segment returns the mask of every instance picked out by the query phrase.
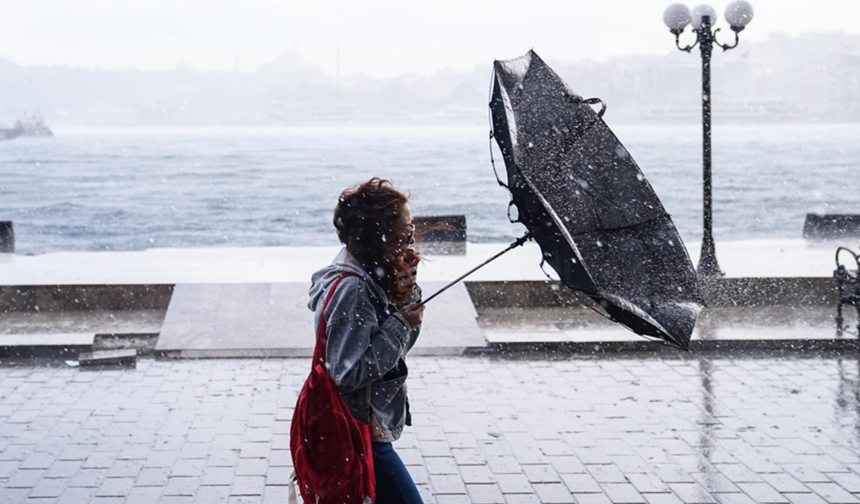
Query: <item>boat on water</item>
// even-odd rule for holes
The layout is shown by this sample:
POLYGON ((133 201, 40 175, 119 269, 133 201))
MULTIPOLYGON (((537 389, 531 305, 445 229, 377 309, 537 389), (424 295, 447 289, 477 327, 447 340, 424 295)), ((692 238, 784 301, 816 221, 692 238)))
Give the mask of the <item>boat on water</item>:
POLYGON ((21 137, 40 137, 53 136, 53 133, 45 123, 41 115, 37 112, 30 114, 26 114, 21 118, 15 121, 14 127, 10 128, 4 127, 0 127, 0 140, 6 140, 21 137))

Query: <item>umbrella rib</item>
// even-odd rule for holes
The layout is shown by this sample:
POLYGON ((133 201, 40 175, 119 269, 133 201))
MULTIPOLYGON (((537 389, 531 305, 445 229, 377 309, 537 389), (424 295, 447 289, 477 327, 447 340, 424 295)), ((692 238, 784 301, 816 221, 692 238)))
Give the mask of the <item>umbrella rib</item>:
POLYGON ((596 231, 606 232, 610 232, 624 230, 633 228, 647 223, 656 222, 666 218, 671 218, 670 214, 664 212, 662 215, 633 224, 618 227, 598 229, 576 233, 572 233, 571 236, 580 236, 596 231))

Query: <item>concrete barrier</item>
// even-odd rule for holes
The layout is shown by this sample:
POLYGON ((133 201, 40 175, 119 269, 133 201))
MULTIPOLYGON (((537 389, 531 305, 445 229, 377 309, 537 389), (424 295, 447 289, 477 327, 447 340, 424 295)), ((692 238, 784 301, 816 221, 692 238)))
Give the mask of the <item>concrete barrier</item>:
MULTIPOLYGON (((0 311, 12 312, 45 311, 161 309, 167 310, 175 285, 161 284, 145 285, 64 285, 42 286, 0 286, 0 311)), ((701 286, 708 306, 746 306, 837 305, 838 291, 833 278, 716 278, 702 280, 701 286)), ((495 308, 516 307, 525 308, 577 306, 583 304, 576 294, 559 282, 549 281, 477 281, 464 283, 475 308, 495 308)))
POLYGON ((159 285, 57 285, 35 286, 0 286, 0 311, 9 312, 29 312, 33 311, 50 312, 85 310, 110 310, 167 309, 174 289, 173 285, 157 284, 159 285))
POLYGON ((848 238, 856 238, 860 239, 860 215, 844 214, 807 214, 803 231, 803 238, 810 240, 828 240, 848 238))
MULTIPOLYGON (((838 301, 838 291, 833 278, 707 278, 699 281, 708 307, 730 306, 809 305, 830 305, 835 306, 838 301)), ((570 289, 555 281, 484 281, 480 282, 466 282, 467 289, 476 308, 495 308, 518 307, 524 308, 576 306, 582 304, 580 300, 570 289)))
POLYGON ((0 221, 0 253, 15 253, 15 243, 13 222, 9 221, 0 221))

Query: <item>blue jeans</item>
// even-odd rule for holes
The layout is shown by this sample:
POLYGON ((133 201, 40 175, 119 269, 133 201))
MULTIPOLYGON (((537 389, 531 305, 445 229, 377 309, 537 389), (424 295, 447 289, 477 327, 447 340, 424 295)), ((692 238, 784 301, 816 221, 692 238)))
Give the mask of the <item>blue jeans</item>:
POLYGON ((391 443, 381 443, 373 442, 372 447, 376 485, 376 499, 375 504, 423 504, 423 501, 411 476, 399 456, 393 448, 391 443))

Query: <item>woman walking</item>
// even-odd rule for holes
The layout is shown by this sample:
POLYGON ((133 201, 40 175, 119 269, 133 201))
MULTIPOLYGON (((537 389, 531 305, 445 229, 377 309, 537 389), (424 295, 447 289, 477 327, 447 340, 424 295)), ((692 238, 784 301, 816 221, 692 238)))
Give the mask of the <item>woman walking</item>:
POLYGON ((414 279, 420 257, 412 247, 414 230, 407 196, 393 187, 388 180, 373 178, 368 181, 343 191, 334 212, 333 224, 344 247, 331 264, 313 274, 309 306, 314 311, 317 326, 325 316, 326 332, 326 368, 353 416, 371 426, 374 471, 376 479, 376 504, 396 503, 409 504, 423 502, 413 480, 392 445, 411 422, 405 382, 408 374, 405 356, 416 342, 425 307, 417 305, 421 293, 414 279), (330 287, 339 279, 323 312, 330 287))

